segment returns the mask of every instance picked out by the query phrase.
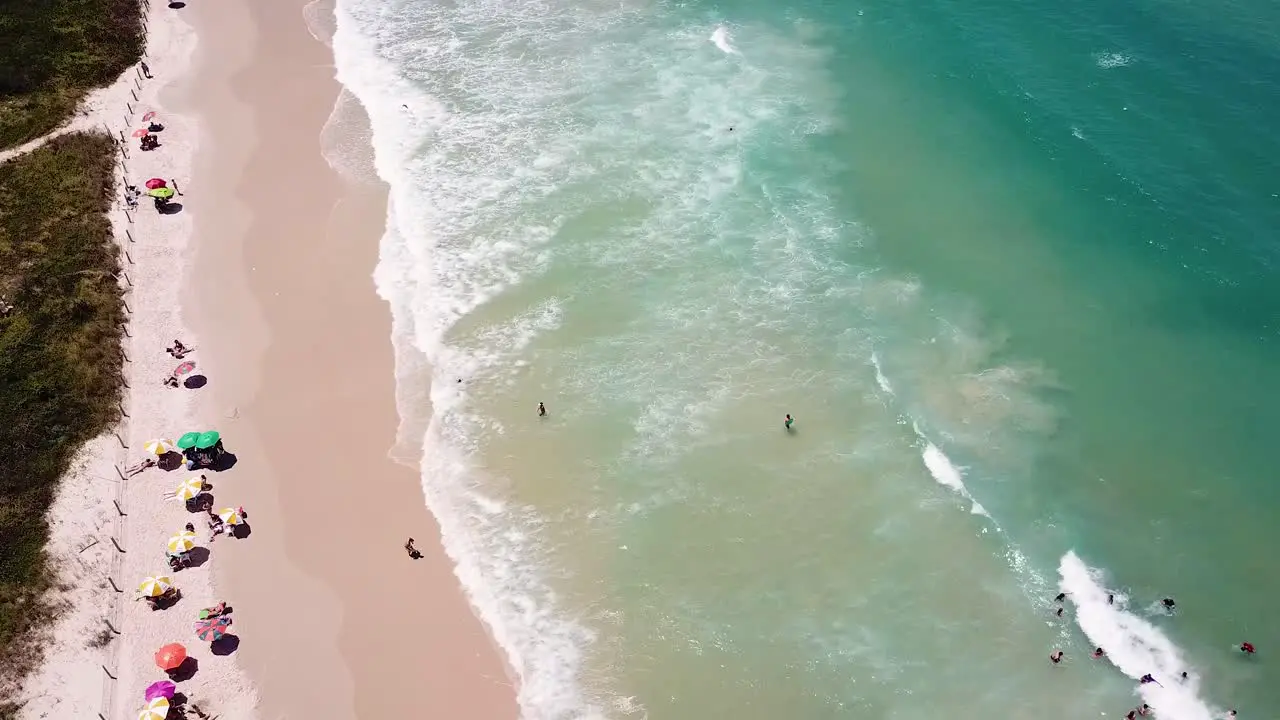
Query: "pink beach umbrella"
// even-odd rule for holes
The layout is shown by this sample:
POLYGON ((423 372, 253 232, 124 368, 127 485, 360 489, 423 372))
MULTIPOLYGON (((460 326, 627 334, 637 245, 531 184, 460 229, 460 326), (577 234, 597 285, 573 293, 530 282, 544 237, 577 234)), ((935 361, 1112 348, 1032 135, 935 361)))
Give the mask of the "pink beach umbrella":
POLYGON ((160 178, 150 178, 145 184, 145 186, 148 190, 166 187, 167 184, 165 180, 160 178))
POLYGON ((159 681, 152 684, 146 688, 144 697, 149 702, 157 698, 162 698, 171 699, 174 695, 176 691, 176 685, 169 681, 159 681))
POLYGON ((154 111, 149 111, 143 115, 142 120, 144 122, 148 122, 157 116, 157 113, 154 111))
POLYGON ((144 129, 138 129, 133 132, 133 137, 138 138, 144 137, 149 134, 148 130, 144 129))

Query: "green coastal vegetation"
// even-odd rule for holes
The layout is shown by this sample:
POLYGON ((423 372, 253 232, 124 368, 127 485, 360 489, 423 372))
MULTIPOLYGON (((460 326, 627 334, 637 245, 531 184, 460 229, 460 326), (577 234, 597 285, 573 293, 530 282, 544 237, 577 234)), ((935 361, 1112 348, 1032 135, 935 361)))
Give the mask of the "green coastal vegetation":
MULTIPOLYGON (((124 321, 117 254, 107 213, 114 195, 114 140, 104 133, 66 135, 0 165, 0 579, 0 720, 15 716, 20 706, 13 700, 20 682, 42 659, 42 630, 57 616, 58 606, 49 598, 55 574, 45 550, 48 537, 46 516, 59 482, 80 446, 117 421, 122 357, 119 338, 124 321)), ((30 0, 6 3, 0 15, 0 148, 9 148, 44 135, 67 122, 89 91, 113 81, 140 58, 144 39, 138 0, 30 0)))
MULTIPOLYGON (((36 150, 0 165, 0 391, 0 549, 0 691, 0 697, 13 697, 9 691, 41 658, 40 629, 56 616, 57 609, 47 596, 55 574, 45 553, 48 531, 45 515, 52 502, 59 480, 81 445, 117 422, 122 360, 120 340, 124 317, 117 250, 107 213, 115 193, 113 167, 116 145, 107 134, 74 133, 59 137, 36 150)), ((0 718, 10 715, 17 707, 0 705, 0 718)))
MULTIPOLYGON (((60 611, 49 591, 55 588, 56 571, 46 552, 49 530, 45 519, 61 478, 84 442, 102 433, 118 420, 122 359, 120 339, 125 319, 120 286, 118 252, 107 213, 116 194, 113 168, 117 146, 106 133, 71 133, 0 164, 0 720, 16 716, 18 685, 43 657, 44 630, 60 611)), ((6 3, 0 15, 0 148, 14 147, 64 125, 90 90, 110 83, 139 59, 143 46, 141 10, 137 0, 32 0, 6 3)))
POLYGON ((109 84, 139 59, 143 48, 144 37, 138 0, 8 0, 0 11, 0 148, 8 148, 39 137, 58 127, 74 113, 79 102, 93 89, 109 84))

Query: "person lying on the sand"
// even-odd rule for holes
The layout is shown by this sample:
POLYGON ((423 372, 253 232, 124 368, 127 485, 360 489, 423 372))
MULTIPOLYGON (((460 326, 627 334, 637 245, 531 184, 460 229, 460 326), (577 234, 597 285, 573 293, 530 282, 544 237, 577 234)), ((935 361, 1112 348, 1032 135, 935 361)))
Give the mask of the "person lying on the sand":
POLYGON ((167 387, 175 388, 179 387, 179 382, 176 376, 171 375, 162 382, 167 387))
POLYGON ((195 348, 186 346, 178 340, 175 339, 171 347, 166 348, 167 352, 174 357, 180 359, 185 355, 195 350, 195 348))
POLYGON ((418 559, 422 557, 422 554, 418 551, 414 545, 414 539, 410 537, 404 545, 404 547, 409 555, 413 559, 418 559))

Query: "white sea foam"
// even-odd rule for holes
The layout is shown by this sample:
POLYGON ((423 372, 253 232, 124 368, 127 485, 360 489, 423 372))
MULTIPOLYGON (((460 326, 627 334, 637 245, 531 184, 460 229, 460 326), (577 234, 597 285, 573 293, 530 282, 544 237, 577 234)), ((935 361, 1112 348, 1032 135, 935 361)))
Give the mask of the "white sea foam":
POLYGON ((718 26, 709 38, 712 43, 723 52, 727 54, 737 54, 738 52, 730 43, 730 37, 728 29, 724 26, 718 26))
POLYGON ((1102 52, 1094 54, 1093 58, 1098 68, 1105 69, 1112 69, 1127 66, 1132 62, 1132 58, 1124 54, 1116 52, 1102 52))
MULTIPOLYGON (((477 421, 462 411, 464 396, 455 380, 479 374, 494 359, 443 344, 443 333, 457 320, 498 293, 532 261, 520 248, 497 236, 468 249, 437 247, 447 236, 446 215, 434 203, 454 202, 471 207, 491 193, 426 199, 417 194, 418 155, 424 140, 459 120, 450 110, 407 80, 399 68, 379 55, 380 38, 370 35, 371 17, 358 18, 352 13, 379 12, 356 2, 341 2, 336 10, 337 28, 333 41, 339 81, 359 98, 371 121, 377 173, 391 185, 387 231, 376 276, 379 293, 391 304, 396 335, 398 373, 413 372, 400 366, 420 353, 436 374, 430 390, 434 415, 425 431, 421 466, 425 496, 441 527, 444 544, 467 594, 520 677, 518 696, 524 718, 586 718, 600 716, 579 682, 584 651, 594 640, 589 629, 557 611, 557 601, 541 576, 546 557, 538 541, 540 520, 528 508, 514 507, 484 491, 468 455, 473 448, 467 429, 477 421)), ((517 328, 493 328, 500 341, 528 342, 517 328)), ((402 416, 412 422, 414 399, 400 397, 402 416)), ((554 307, 532 319, 536 322, 554 322, 554 307)))
POLYGON ((970 493, 963 480, 963 473, 925 434, 917 423, 913 422, 912 426, 915 433, 923 444, 921 451, 922 461, 932 477, 940 484, 950 489, 970 503, 970 511, 974 514, 990 517, 985 510, 970 493))
POLYGON ((1184 658, 1184 653, 1154 624, 1126 610, 1123 600, 1113 606, 1107 602, 1108 591, 1102 573, 1089 567, 1073 552, 1068 552, 1061 558, 1059 569, 1062 590, 1076 607, 1075 617, 1080 628, 1092 645, 1104 649, 1106 659, 1127 676, 1137 681, 1144 675, 1151 674, 1158 683, 1139 684, 1136 689, 1144 702, 1155 708, 1156 716, 1165 720, 1213 720, 1222 716, 1222 711, 1213 708, 1199 696, 1199 684, 1194 670, 1184 658), (1185 671, 1189 673, 1189 679, 1183 682, 1179 676, 1185 671))
POLYGON ((893 394, 893 389, 891 384, 885 375, 882 368, 877 354, 873 352, 871 355, 871 360, 875 373, 875 378, 878 386, 882 391, 891 395, 893 394))

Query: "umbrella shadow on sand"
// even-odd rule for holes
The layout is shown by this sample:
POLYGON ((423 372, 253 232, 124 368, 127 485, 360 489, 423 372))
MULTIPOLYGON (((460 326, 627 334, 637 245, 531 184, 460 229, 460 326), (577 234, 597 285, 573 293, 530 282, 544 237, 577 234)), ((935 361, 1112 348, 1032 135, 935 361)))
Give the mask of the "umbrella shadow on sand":
POLYGON ((210 645, 210 649, 213 655, 218 656, 226 656, 232 654, 238 649, 240 642, 240 638, 234 634, 227 634, 214 641, 210 645))
POLYGON ((183 466, 185 459, 181 453, 177 452, 169 452, 162 455, 157 458, 157 466, 161 469, 167 472, 179 469, 183 466))
POLYGON ((208 548, 201 546, 196 546, 187 552, 187 557, 188 563, 185 567, 195 568, 204 565, 210 558, 211 554, 208 548))
POLYGON ((218 472, 226 471, 230 469, 237 463, 237 458, 235 454, 228 452, 223 452, 215 458, 205 468, 211 471, 218 472))
POLYGON ((193 657, 188 656, 177 668, 167 672, 168 678, 174 682, 182 682, 191 679, 197 673, 199 666, 198 661, 193 657))
POLYGON ((231 535, 237 539, 244 539, 249 537, 252 531, 251 528, 247 522, 242 522, 231 527, 229 531, 231 535))
POLYGON ((183 381, 184 387, 190 389, 198 389, 204 387, 208 381, 206 376, 196 374, 188 377, 183 381))
POLYGON ((183 204, 176 202, 170 202, 156 208, 158 213, 164 215, 170 215, 180 213, 183 208, 183 204))

